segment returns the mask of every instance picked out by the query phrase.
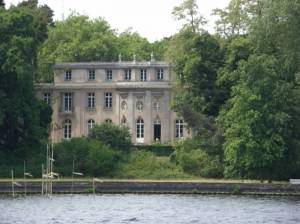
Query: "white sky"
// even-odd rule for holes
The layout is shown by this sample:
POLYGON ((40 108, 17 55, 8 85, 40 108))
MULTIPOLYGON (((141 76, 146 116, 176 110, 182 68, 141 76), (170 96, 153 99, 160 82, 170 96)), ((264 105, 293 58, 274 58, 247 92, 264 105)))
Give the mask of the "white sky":
MULTIPOLYGON (((173 8, 183 2, 183 0, 83 0, 39 0, 39 4, 47 4, 55 13, 54 20, 61 20, 64 13, 65 18, 73 11, 79 12, 81 14, 87 15, 92 18, 102 17, 109 22, 112 28, 117 30, 119 33, 131 27, 133 31, 137 31, 141 36, 145 37, 151 42, 162 39, 163 37, 167 37, 177 32, 181 26, 179 22, 174 20, 171 14, 173 8)), ((209 22, 206 28, 213 33, 215 17, 211 16, 212 9, 217 8, 225 8, 229 2, 229 0, 197 0, 200 12, 209 22)), ((16 4, 22 0, 4 0, 7 8, 12 4, 16 4)))

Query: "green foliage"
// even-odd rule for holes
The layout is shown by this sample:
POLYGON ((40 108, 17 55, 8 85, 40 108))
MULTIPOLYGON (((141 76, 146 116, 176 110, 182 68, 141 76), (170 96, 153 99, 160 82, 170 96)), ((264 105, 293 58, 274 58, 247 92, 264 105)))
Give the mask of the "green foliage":
POLYGON ((176 20, 181 20, 185 21, 184 28, 189 28, 194 32, 198 32, 203 31, 202 26, 207 22, 204 18, 198 11, 198 6, 196 0, 185 0, 178 6, 174 7, 172 13, 176 20))
POLYGON ((138 150, 142 150, 154 153, 157 156, 170 156, 174 151, 172 145, 168 145, 159 143, 154 143, 150 145, 137 145, 134 147, 138 150))
POLYGON ((47 28, 46 15, 42 13, 36 4, 31 7, 21 6, 11 8, 7 10, 0 10, 0 80, 0 119, 0 149, 9 152, 13 150, 20 151, 31 148, 40 149, 41 140, 46 139, 47 135, 47 129, 49 124, 51 113, 51 109, 46 109, 35 97, 33 82, 33 76, 36 70, 36 60, 37 50, 42 41, 47 37, 47 28), (48 110, 47 116, 40 118, 39 116, 41 112, 48 110))
POLYGON ((100 141, 106 145, 108 145, 113 149, 124 152, 129 152, 132 146, 131 140, 131 136, 129 132, 129 128, 125 126, 119 126, 112 123, 102 123, 102 124, 94 126, 91 130, 89 136, 90 139, 94 139, 100 141))
POLYGON ((74 161, 74 167, 76 172, 82 172, 86 176, 111 176, 118 166, 121 160, 121 156, 120 152, 115 151, 108 146, 96 140, 89 139, 83 138, 74 138, 69 141, 65 141, 56 145, 55 148, 56 161, 55 166, 56 171, 61 175, 66 176, 71 176, 73 167, 73 159, 74 161))
POLYGON ((188 140, 178 141, 174 143, 175 153, 174 159, 177 164, 186 172, 193 175, 201 177, 218 178, 223 177, 223 173, 224 169, 222 159, 219 155, 214 152, 210 151, 210 152, 200 148, 202 147, 194 140, 186 139, 188 140))
POLYGON ((133 151, 130 155, 129 160, 125 163, 122 164, 118 173, 118 177, 124 178, 147 179, 169 179, 184 178, 188 178, 192 176, 184 173, 180 168, 173 163, 171 163, 168 157, 160 157, 156 156, 153 153, 141 150, 133 151))

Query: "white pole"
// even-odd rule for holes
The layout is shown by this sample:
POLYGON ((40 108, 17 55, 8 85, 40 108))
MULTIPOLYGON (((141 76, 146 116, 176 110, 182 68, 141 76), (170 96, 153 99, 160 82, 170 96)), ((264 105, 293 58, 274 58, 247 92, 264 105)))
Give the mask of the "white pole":
POLYGON ((72 173, 72 181, 71 194, 73 194, 74 186, 74 158, 73 160, 72 173))
POLYGON ((23 176, 24 182, 24 193, 26 197, 27 191, 26 178, 26 173, 25 175, 26 171, 26 163, 24 159, 24 171, 23 169, 24 173, 24 178, 23 176))
POLYGON ((42 164, 42 196, 44 193, 44 164, 42 164))
POLYGON ((12 169, 11 172, 11 177, 12 191, 12 196, 14 197, 15 196, 14 189, 14 174, 12 169))

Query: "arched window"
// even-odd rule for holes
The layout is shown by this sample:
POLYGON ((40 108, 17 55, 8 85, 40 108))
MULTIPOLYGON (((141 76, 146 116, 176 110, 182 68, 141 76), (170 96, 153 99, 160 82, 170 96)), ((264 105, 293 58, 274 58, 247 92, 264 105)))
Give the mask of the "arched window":
POLYGON ((66 119, 64 122, 64 139, 71 139, 72 135, 72 123, 70 119, 66 119))
POLYGON ((141 112, 143 109, 143 105, 142 101, 138 101, 136 104, 136 109, 141 112))
POLYGON ((89 119, 87 123, 88 133, 89 134, 91 129, 94 127, 95 123, 96 122, 92 119, 89 119))
POLYGON ((125 116, 122 116, 121 123, 122 125, 126 125, 127 121, 125 116))
POLYGON ((153 110, 157 112, 159 112, 160 108, 160 105, 158 101, 157 101, 153 103, 153 110))
POLYGON ((137 143, 143 143, 144 141, 144 122, 142 118, 138 118, 137 122, 136 123, 136 139, 137 143))
POLYGON ((112 120, 108 118, 108 119, 105 120, 106 123, 112 123, 112 120))
POLYGON ((126 111, 127 109, 127 104, 124 100, 121 104, 121 107, 122 111, 126 111))
POLYGON ((182 138, 183 136, 183 120, 179 119, 177 119, 176 122, 175 133, 175 137, 178 138, 182 138))

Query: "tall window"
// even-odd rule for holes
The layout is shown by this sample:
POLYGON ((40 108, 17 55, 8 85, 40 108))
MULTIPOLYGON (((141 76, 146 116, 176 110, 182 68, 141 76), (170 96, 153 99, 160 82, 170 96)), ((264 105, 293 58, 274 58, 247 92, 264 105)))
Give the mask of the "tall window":
POLYGON ((95 70, 89 70, 88 73, 88 80, 95 80, 95 70))
POLYGON ((124 80, 131 80, 131 69, 125 69, 124 72, 124 80))
POLYGON ((91 109, 95 108, 95 93, 88 93, 88 103, 87 101, 88 104, 87 105, 89 109, 91 109))
POLYGON ((63 110, 66 112, 71 112, 72 110, 72 93, 68 92, 66 93, 64 93, 64 98, 63 102, 64 100, 63 110))
POLYGON ((44 95, 43 99, 45 103, 50 104, 51 102, 51 95, 48 91, 47 93, 44 93, 44 95))
POLYGON ((147 70, 145 69, 141 69, 140 72, 140 81, 147 81, 147 70))
POLYGON ((179 120, 176 120, 175 135, 176 138, 180 138, 183 137, 183 120, 177 119, 179 120))
POLYGON ((64 122, 64 139, 71 139, 72 135, 72 124, 70 119, 66 119, 64 122))
POLYGON ((144 122, 142 118, 138 118, 137 122, 136 123, 136 132, 137 142, 139 143, 143 143, 144 141, 144 122))
POLYGON ((94 126, 95 125, 95 121, 93 119, 89 119, 87 124, 88 132, 89 135, 90 131, 94 126))
POLYGON ((158 69, 157 72, 157 80, 163 80, 164 78, 164 70, 162 69, 158 69))
POLYGON ((106 72, 106 80, 111 81, 112 79, 112 70, 111 69, 107 69, 106 72))
POLYGON ((72 70, 66 70, 65 73, 65 80, 69 81, 70 80, 72 79, 72 70))
POLYGON ((105 108, 112 108, 112 93, 111 92, 107 92, 106 94, 105 92, 105 108))

